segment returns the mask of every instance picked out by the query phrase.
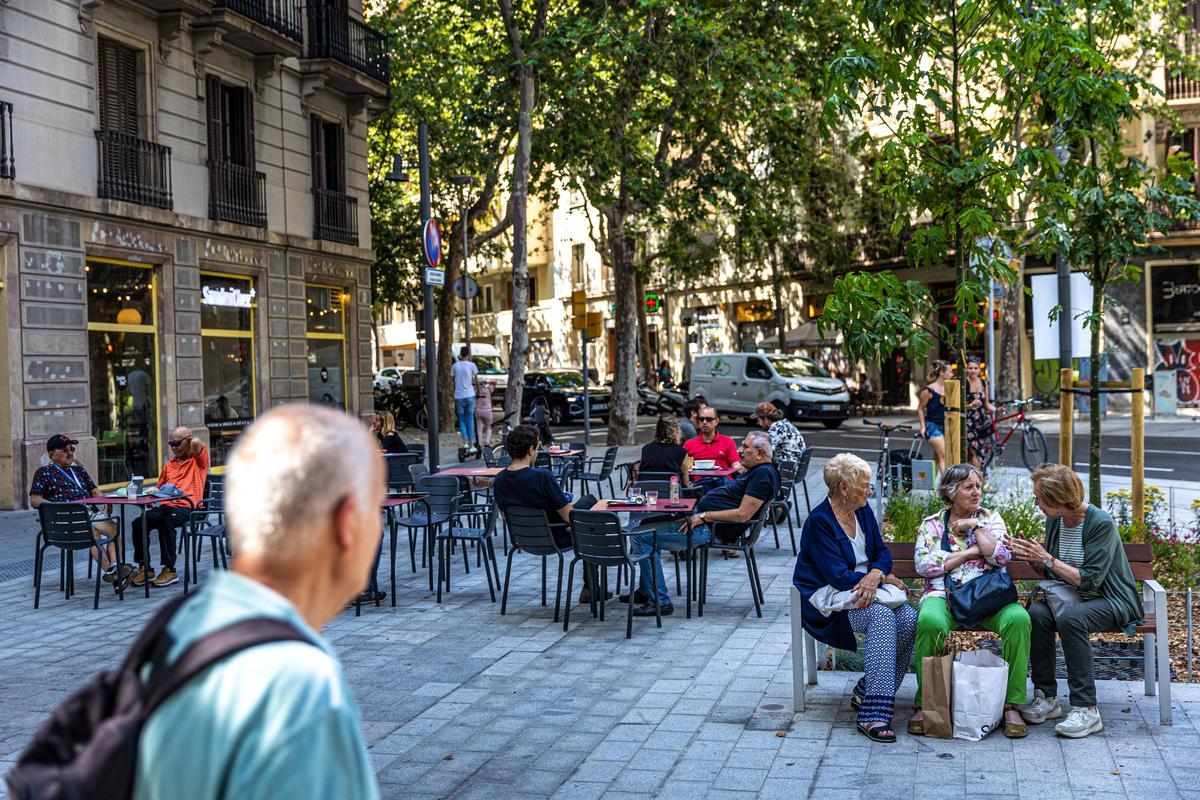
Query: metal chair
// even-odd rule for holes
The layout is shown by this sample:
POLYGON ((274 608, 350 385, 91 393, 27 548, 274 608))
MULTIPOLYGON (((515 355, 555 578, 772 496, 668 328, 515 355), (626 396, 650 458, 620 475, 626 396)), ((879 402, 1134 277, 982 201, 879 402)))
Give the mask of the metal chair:
MULTIPOLYGON (((629 575, 626 638, 631 638, 633 613, 635 564, 652 557, 657 541, 651 551, 639 556, 631 556, 628 539, 629 533, 622 530, 617 513, 602 511, 573 511, 569 514, 574 554, 568 571, 567 600, 563 623, 564 632, 568 630, 575 564, 582 561, 585 584, 589 589, 591 611, 595 618, 599 606, 599 619, 603 622, 606 601, 608 567, 618 567, 618 576, 622 569, 627 569, 629 575)), ((657 579, 656 574, 653 580, 656 627, 662 628, 661 610, 659 606, 657 579)), ((621 585, 618 577, 618 591, 621 585)))
POLYGON ((703 609, 706 597, 709 556, 712 549, 740 551, 744 557, 757 616, 762 617, 761 606, 765 601, 754 551, 754 547, 761 535, 771 504, 764 502, 743 531, 736 532, 732 541, 722 541, 719 534, 723 532, 730 532, 730 527, 739 525, 743 523, 715 522, 711 527, 712 537, 710 541, 698 547, 700 551, 700 574, 698 607, 700 616, 703 616, 703 609))
POLYGON ((406 446, 410 454, 415 454, 418 462, 426 462, 427 449, 426 444, 422 442, 406 442, 406 446))
POLYGON ((555 541, 545 510, 511 505, 505 512, 506 523, 512 546, 508 553, 500 613, 504 615, 506 611, 513 557, 519 551, 538 557, 542 563, 542 581, 541 604, 546 606, 546 559, 551 556, 558 557, 558 571, 555 601, 554 622, 558 622, 560 613, 564 559, 564 549, 555 541))
POLYGON ((778 516, 777 512, 782 511, 788 526, 793 556, 797 555, 797 550, 793 523, 791 513, 791 508, 794 494, 795 478, 799 465, 799 461, 785 460, 775 461, 776 467, 780 476, 780 487, 778 493, 771 503, 770 518, 772 523, 776 550, 779 548, 778 516))
POLYGON ((392 491, 410 488, 413 484, 413 478, 411 474, 411 467, 420 461, 415 453, 409 452, 407 453, 388 454, 384 456, 386 469, 386 479, 388 491, 392 491))
MULTIPOLYGON (((60 586, 67 600, 74 595, 74 553, 80 550, 89 551, 93 547, 102 548, 116 541, 116 537, 107 536, 99 537, 94 536, 88 507, 80 503, 64 503, 44 502, 37 506, 40 524, 35 555, 35 593, 34 608, 38 608, 40 604, 40 593, 45 552, 50 546, 60 549, 60 560, 65 566, 60 573, 60 586)), ((96 568, 94 609, 98 609, 102 570, 96 568)), ((123 599, 123 584, 118 575, 117 590, 123 599)))
MULTIPOLYGON (((814 448, 808 447, 802 451, 797 466, 793 482, 793 493, 794 491, 794 486, 798 484, 802 487, 806 505, 806 511, 811 514, 811 507, 807 485, 807 474, 812 457, 814 452, 814 448)), ((797 511, 797 522, 800 522, 798 512, 798 504, 794 503, 797 511)))
MULTIPOLYGON (((469 558, 467 543, 474 542, 478 547, 488 585, 491 602, 495 602, 495 588, 499 586, 500 581, 496 556, 494 548, 494 536, 498 510, 492 504, 487 510, 483 527, 457 526, 452 523, 437 534, 438 556, 438 573, 437 602, 441 604, 442 592, 442 582, 444 578, 446 593, 450 592, 450 557, 454 542, 462 542, 465 573, 470 574, 469 558), (493 583, 493 571, 495 578, 493 583)), ((470 508, 457 511, 455 517, 459 519, 477 517, 481 509, 470 508)))
MULTIPOLYGON (((676 595, 683 594, 680 565, 681 560, 688 564, 688 581, 687 612, 690 619, 691 601, 695 597, 696 583, 693 579, 693 556, 699 545, 693 543, 681 550, 670 551, 674 554, 676 585, 676 595)), ((639 479, 633 482, 630 488, 638 488, 642 490, 658 491, 660 499, 669 498, 671 484, 669 480, 642 480, 639 473, 639 479)), ((631 512, 631 517, 635 518, 640 512, 631 512)), ((645 473, 649 474, 664 474, 662 473, 645 473)))
POLYGON ((575 476, 581 483, 581 493, 587 494, 588 484, 594 482, 596 486, 596 497, 602 497, 601 483, 607 481, 610 489, 610 498, 614 493, 612 476, 619 447, 611 446, 606 448, 605 453, 602 457, 594 457, 584 460, 583 470, 588 470, 593 463, 600 463, 600 469, 594 472, 582 471, 575 476))
POLYGON ((188 592, 190 583, 198 583, 198 563, 203 539, 208 539, 211 546, 214 570, 220 567, 228 570, 226 524, 223 500, 224 487, 222 476, 208 476, 204 496, 198 508, 191 512, 188 524, 181 527, 184 545, 181 550, 184 556, 184 593, 188 592))
POLYGON ((422 558, 422 567, 428 563, 430 592, 434 590, 433 549, 435 532, 451 520, 458 508, 460 485, 455 476, 427 476, 415 481, 415 490, 429 495, 421 505, 427 510, 413 510, 407 515, 395 515, 390 537, 392 584, 392 605, 395 606, 395 565, 398 527, 406 528, 408 533, 412 571, 416 572, 415 552, 416 548, 416 529, 424 531, 422 558))

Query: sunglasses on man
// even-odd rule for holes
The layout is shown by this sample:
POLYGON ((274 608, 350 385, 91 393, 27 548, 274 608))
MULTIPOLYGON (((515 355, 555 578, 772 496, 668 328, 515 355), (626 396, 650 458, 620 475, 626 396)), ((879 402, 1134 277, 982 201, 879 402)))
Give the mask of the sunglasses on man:
POLYGON ((176 440, 169 440, 168 443, 170 447, 175 448, 180 446, 191 439, 193 437, 189 436, 182 439, 176 440))
POLYGON ((718 418, 714 416, 699 416, 698 419, 701 422, 716 422, 718 418))

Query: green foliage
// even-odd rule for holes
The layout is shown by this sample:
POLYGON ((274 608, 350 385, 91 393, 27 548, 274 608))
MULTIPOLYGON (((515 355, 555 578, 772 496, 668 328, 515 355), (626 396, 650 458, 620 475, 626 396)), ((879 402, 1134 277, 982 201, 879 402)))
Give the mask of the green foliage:
POLYGON ((921 521, 928 516, 940 512, 945 506, 935 492, 918 491, 911 493, 897 493, 887 500, 884 511, 884 534, 887 541, 910 542, 916 541, 921 521))
POLYGON ((891 271, 878 272, 850 272, 836 279, 833 292, 826 302, 823 315, 817 320, 819 331, 842 331, 847 351, 854 359, 877 363, 888 361, 894 349, 905 349, 913 359, 922 360, 936 341, 936 332, 920 322, 933 316, 935 309, 934 300, 926 287, 917 281, 899 281, 891 271))
POLYGON ((1010 535, 1022 538, 1042 540, 1045 530, 1045 517, 1037 507, 1032 497, 1018 494, 1007 494, 997 499, 992 507, 1002 518, 1010 535))
POLYGON ((1193 586, 1200 577, 1200 519, 1193 520, 1190 525, 1170 521, 1167 493, 1157 486, 1147 485, 1144 492, 1145 509, 1142 520, 1133 520, 1131 492, 1125 487, 1108 493, 1105 497, 1108 511, 1116 523, 1122 540, 1128 543, 1149 543, 1152 547, 1154 562, 1154 575, 1167 589, 1178 590, 1193 586))

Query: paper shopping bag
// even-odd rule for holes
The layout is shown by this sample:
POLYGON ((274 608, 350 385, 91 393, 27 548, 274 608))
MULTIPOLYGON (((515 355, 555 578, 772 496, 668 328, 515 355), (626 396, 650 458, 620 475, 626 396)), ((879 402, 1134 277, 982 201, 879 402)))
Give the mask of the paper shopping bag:
POLYGON ((946 739, 952 738, 952 704, 954 653, 941 656, 927 656, 922 659, 922 706, 925 736, 946 739))
POLYGON ((958 653, 953 669, 953 737, 974 741, 981 740, 997 727, 1002 718, 1008 679, 1008 665, 999 656, 985 650, 958 653))

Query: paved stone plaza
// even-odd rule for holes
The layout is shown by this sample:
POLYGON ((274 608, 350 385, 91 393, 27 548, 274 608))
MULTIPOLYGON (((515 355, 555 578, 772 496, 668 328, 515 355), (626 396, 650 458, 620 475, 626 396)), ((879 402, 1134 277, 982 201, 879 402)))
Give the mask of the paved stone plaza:
MULTIPOLYGON (((361 708, 365 732, 384 798, 806 797, 851 798, 970 797, 1200 799, 1195 763, 1200 741, 1200 690, 1176 685, 1175 727, 1158 727, 1156 698, 1143 698, 1141 683, 1102 683, 1101 696, 1106 732, 1082 741, 1058 741, 1049 725, 1032 728, 1028 739, 1012 742, 996 734, 981 743, 916 739, 902 733, 915 685, 909 675, 898 699, 898 744, 876 745, 854 731, 847 694, 856 674, 822 671, 807 714, 791 715, 788 596, 793 560, 782 528, 783 548, 775 551, 768 528, 759 558, 767 603, 762 620, 754 615, 743 561, 713 559, 705 618, 685 619, 681 600, 659 631, 651 620, 636 620, 633 640, 624 640, 624 607, 613 604, 603 624, 577 605, 567 634, 538 599, 538 561, 521 555, 515 559, 508 615, 490 602, 481 570, 463 578, 461 556, 454 563, 454 590, 439 607, 429 592, 425 572, 411 573, 402 547, 398 604, 342 614, 325 632, 339 650, 361 708)), ((33 610, 30 572, 0 571, 0 635, 5 644, 0 650, 0 769, 6 771, 51 708, 98 669, 114 666, 149 614, 182 586, 157 591, 150 601, 134 591, 120 604, 106 586, 96 612, 79 561, 79 595, 67 602, 57 590, 57 569, 48 569, 42 609, 33 610)), ((32 556, 32 515, 0 514, 0 536, 9 558, 32 556)))

